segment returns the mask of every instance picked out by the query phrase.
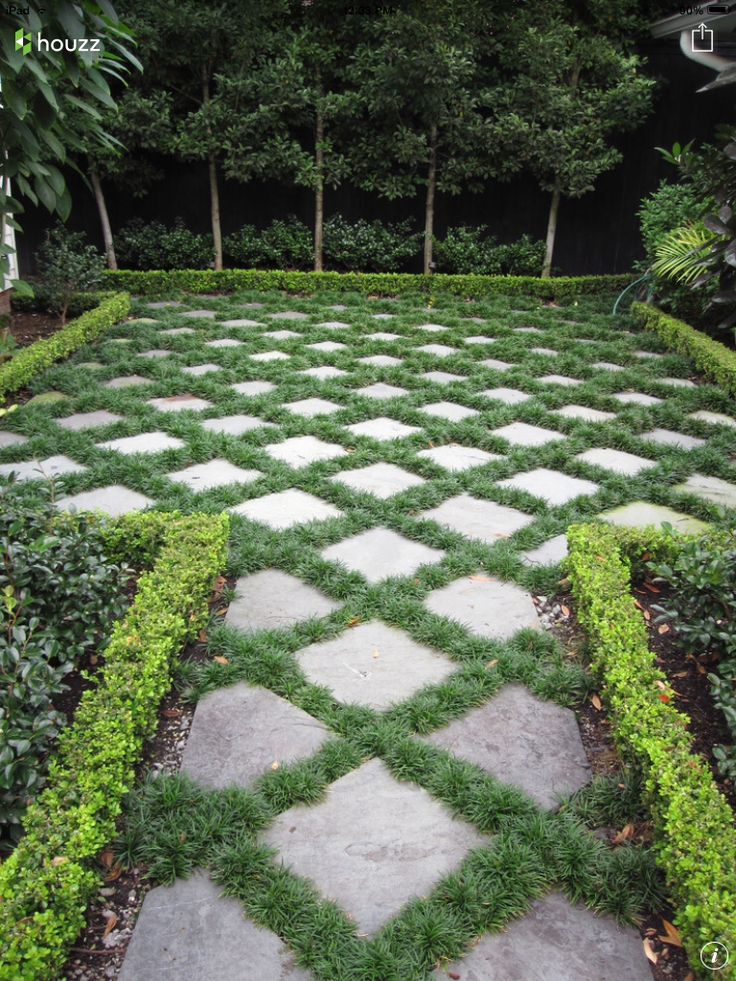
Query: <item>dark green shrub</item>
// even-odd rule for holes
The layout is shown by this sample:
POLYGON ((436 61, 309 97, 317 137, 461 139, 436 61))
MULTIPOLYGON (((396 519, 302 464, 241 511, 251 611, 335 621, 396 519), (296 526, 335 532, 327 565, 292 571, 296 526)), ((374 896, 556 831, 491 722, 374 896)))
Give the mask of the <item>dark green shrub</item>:
POLYGON ((261 232, 259 243, 262 259, 262 263, 265 268, 284 269, 309 269, 313 264, 313 237, 309 227, 293 215, 283 219, 274 220, 269 227, 261 232))
POLYGON ((536 240, 525 234, 516 242, 499 245, 493 236, 488 235, 486 224, 472 227, 462 226, 448 229, 445 238, 435 242, 435 259, 439 271, 460 274, 499 275, 523 275, 540 276, 545 252, 544 242, 536 240))
POLYGON ((360 219, 352 224, 338 214, 325 221, 324 237, 325 266, 341 271, 372 272, 391 272, 402 268, 408 260, 417 255, 419 249, 420 233, 412 232, 412 223, 409 219, 396 223, 383 223, 377 220, 370 222, 360 219))
POLYGON ((137 218, 127 223, 116 233, 116 250, 119 263, 126 268, 142 270, 155 269, 206 269, 213 264, 213 245, 211 235, 194 233, 185 226, 181 218, 177 218, 171 228, 158 221, 147 222, 137 218))
POLYGON ((263 255, 260 243, 260 232, 252 225, 244 225, 238 231, 223 237, 223 249, 228 265, 243 269, 258 268, 263 266, 263 255))
POLYGON ((690 183, 672 183, 666 180, 662 180, 655 191, 642 199, 638 213, 642 242, 645 254, 645 261, 647 269, 655 260, 657 248, 668 233, 675 229, 699 220, 706 215, 713 205, 712 200, 704 198, 703 192, 690 183))
POLYGON ((37 300, 51 311, 60 315, 62 324, 66 322, 67 313, 74 294, 87 290, 92 290, 99 286, 105 266, 104 259, 94 246, 87 244, 84 233, 72 233, 64 225, 58 225, 50 231, 36 255, 38 282, 36 293, 37 300))

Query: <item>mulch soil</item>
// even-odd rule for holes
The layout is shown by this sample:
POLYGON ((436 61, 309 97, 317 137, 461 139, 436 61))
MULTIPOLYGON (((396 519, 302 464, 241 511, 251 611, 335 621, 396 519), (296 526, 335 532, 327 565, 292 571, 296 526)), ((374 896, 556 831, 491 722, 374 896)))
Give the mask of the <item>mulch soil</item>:
POLYGON ((19 347, 25 347, 38 340, 47 338, 59 330, 61 326, 60 317, 46 312, 22 311, 13 311, 10 316, 9 328, 11 336, 19 347))

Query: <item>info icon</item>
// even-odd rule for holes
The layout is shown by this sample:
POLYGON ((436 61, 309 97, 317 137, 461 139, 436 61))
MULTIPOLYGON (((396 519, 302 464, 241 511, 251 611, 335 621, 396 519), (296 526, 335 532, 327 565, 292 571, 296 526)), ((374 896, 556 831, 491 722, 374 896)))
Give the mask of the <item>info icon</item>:
POLYGON ((700 951, 700 958, 701 962, 705 968, 711 971, 720 971, 728 965, 729 961, 729 952, 727 947, 723 944, 717 941, 713 941, 704 945, 700 951))

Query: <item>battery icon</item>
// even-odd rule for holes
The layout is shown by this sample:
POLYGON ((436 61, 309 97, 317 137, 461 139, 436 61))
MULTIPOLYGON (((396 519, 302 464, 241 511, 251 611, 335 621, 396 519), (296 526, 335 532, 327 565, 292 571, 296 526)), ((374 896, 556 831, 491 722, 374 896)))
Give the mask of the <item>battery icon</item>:
POLYGON ((736 3, 724 3, 720 4, 709 4, 706 9, 706 12, 710 14, 727 14, 736 9, 736 3))

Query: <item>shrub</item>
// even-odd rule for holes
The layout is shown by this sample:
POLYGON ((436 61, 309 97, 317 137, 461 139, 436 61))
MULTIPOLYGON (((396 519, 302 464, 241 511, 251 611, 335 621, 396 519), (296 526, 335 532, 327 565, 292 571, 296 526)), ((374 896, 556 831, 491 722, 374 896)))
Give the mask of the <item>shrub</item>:
POLYGON ((351 223, 338 214, 325 221, 324 236, 325 264, 331 268, 344 271, 373 272, 390 272, 400 269, 410 259, 418 253, 420 234, 412 231, 411 220, 385 224, 375 219, 372 223, 362 219, 351 223))
POLYGON ((66 322, 67 312, 73 296, 80 291, 93 289, 100 285, 105 264, 103 257, 92 245, 86 244, 85 234, 70 232, 64 225, 58 225, 48 233, 47 238, 36 254, 36 260, 39 279, 36 297, 51 311, 60 314, 62 325, 66 322))
POLYGON ((283 219, 274 220, 261 234, 259 243, 263 264, 266 268, 285 269, 309 269, 313 263, 313 237, 309 227, 293 215, 283 219))
POLYGON ((438 269, 447 273, 493 275, 527 275, 540 276, 545 252, 545 243, 524 234, 517 242, 499 245, 493 236, 488 236, 486 224, 474 227, 462 226, 448 229, 444 240, 435 240, 435 256, 438 269))
POLYGON ((119 230, 116 236, 116 251, 120 264, 132 269, 205 269, 213 264, 213 244, 211 235, 195 233, 188 229, 181 218, 175 219, 173 226, 169 227, 157 221, 147 223, 136 217, 119 230))
POLYGON ((252 225, 244 225, 236 232, 226 235, 223 239, 223 248, 225 256, 234 266, 246 269, 257 268, 263 265, 263 256, 260 244, 260 232, 252 225))
POLYGON ((662 180, 655 191, 642 199, 638 213, 642 243, 644 248, 646 267, 650 267, 656 259, 657 249, 669 233, 675 229, 692 223, 704 217, 713 206, 713 202, 704 198, 703 193, 690 183, 672 183, 666 180, 662 180))

